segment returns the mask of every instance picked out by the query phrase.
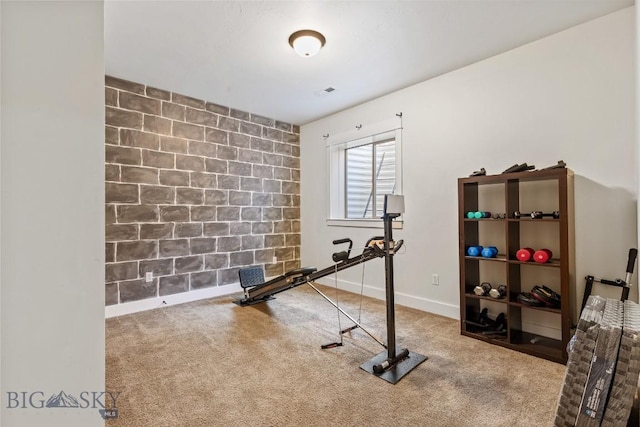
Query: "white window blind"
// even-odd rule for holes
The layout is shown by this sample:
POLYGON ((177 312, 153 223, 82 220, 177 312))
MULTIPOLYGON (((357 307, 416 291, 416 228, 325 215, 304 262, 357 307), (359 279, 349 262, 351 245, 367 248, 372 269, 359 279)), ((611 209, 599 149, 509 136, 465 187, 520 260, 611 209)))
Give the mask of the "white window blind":
MULTIPOLYGON (((402 132, 397 122, 385 122, 372 126, 372 133, 362 135, 366 127, 358 127, 358 131, 327 139, 329 207, 328 224, 339 226, 376 227, 381 225, 379 219, 383 216, 384 194, 402 194, 402 162, 401 150, 402 132)), ((401 220, 395 222, 401 226, 401 220)))
POLYGON ((395 138, 384 141, 375 142, 346 149, 345 163, 346 187, 346 198, 345 202, 346 212, 346 218, 352 219, 365 218, 378 218, 382 216, 382 210, 384 194, 393 194, 395 190, 396 163, 395 158, 395 138))

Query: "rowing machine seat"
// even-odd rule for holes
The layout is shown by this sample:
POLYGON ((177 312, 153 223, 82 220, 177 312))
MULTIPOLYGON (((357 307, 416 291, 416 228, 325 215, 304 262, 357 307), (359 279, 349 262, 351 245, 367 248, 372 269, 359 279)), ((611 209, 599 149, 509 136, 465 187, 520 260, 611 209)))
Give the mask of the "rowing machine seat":
POLYGON ((244 292, 244 299, 233 301, 239 305, 249 305, 275 298, 269 292, 255 300, 248 301, 250 292, 256 292, 260 290, 278 288, 285 290, 299 285, 305 283, 305 277, 318 270, 313 267, 305 267, 296 269, 289 271, 282 275, 273 278, 265 282, 263 266, 252 266, 238 269, 240 284, 244 292))

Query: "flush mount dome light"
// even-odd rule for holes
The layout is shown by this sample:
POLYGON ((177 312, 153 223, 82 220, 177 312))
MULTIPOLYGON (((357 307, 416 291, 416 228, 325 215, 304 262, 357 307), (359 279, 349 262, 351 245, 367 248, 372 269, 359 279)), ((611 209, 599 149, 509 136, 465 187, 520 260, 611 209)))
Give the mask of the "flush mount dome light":
POLYGON ((303 57, 311 57, 318 53, 319 51, 324 45, 326 41, 325 37, 319 32, 312 30, 301 30, 293 33, 289 38, 289 43, 298 54, 303 57))

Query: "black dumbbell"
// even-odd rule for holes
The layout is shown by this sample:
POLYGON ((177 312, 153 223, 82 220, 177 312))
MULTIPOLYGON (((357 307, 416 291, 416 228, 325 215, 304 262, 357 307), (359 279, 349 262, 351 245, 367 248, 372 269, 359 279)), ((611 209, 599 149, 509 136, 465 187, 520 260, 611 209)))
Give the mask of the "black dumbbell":
POLYGON ((544 217, 551 217, 555 219, 559 219, 560 215, 559 211, 555 211, 550 213, 545 213, 541 211, 535 211, 530 213, 531 218, 534 219, 540 219, 544 217))
POLYGON ((514 211, 513 216, 513 218, 518 219, 519 219, 523 217, 527 217, 527 216, 533 219, 541 219, 544 217, 551 217, 555 219, 559 219, 560 215, 559 211, 554 211, 550 213, 545 213, 541 211, 535 211, 528 213, 522 213, 519 211, 514 211))
POLYGON ((507 289, 505 285, 499 285, 498 288, 494 288, 489 291, 489 295, 494 298, 498 299, 503 298, 505 297, 507 293, 507 289))
POLYGON ((492 289, 492 288, 491 284, 487 282, 484 282, 474 288, 474 293, 479 296, 487 296, 492 289))

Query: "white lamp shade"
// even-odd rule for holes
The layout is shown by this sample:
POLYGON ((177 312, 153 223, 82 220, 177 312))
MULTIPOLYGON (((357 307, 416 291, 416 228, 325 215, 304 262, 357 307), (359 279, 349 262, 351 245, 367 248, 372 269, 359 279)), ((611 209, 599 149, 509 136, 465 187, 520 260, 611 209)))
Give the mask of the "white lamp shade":
POLYGON ((301 56, 306 57, 310 57, 316 55, 319 51, 321 47, 321 42, 316 38, 312 36, 302 36, 293 41, 293 47, 296 52, 301 56))
POLYGON ((310 57, 316 55, 325 43, 325 39, 323 35, 313 30, 301 30, 292 34, 289 39, 289 43, 298 54, 303 57, 310 57))

